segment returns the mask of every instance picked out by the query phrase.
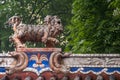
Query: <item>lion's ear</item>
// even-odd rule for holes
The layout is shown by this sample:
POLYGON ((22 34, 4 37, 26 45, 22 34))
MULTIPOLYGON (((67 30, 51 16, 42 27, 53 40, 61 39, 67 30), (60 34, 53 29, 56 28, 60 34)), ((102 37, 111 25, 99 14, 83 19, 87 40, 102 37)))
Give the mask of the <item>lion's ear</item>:
POLYGON ((48 24, 51 22, 52 15, 51 17, 51 15, 47 15, 44 19, 44 22, 48 24))

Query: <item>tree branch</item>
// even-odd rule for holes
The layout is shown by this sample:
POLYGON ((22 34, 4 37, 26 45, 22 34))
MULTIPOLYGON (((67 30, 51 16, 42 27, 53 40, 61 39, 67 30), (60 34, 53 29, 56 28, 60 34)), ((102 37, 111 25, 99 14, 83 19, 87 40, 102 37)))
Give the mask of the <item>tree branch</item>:
MULTIPOLYGON (((44 3, 42 7, 37 11, 36 15, 38 15, 42 10, 51 0, 48 0, 48 1, 44 3)), ((30 20, 30 22, 34 21, 37 17, 35 15, 35 18, 30 20)))
POLYGON ((68 11, 61 11, 59 12, 54 13, 51 15, 55 15, 58 14, 56 15, 63 14, 68 14, 68 11))
MULTIPOLYGON (((35 9, 33 9, 31 14, 30 15, 30 21, 32 19, 32 15, 35 13, 35 9)), ((35 0, 35 4, 36 5, 32 6, 36 8, 37 0, 35 0)), ((31 24, 31 21, 30 22, 31 24)))

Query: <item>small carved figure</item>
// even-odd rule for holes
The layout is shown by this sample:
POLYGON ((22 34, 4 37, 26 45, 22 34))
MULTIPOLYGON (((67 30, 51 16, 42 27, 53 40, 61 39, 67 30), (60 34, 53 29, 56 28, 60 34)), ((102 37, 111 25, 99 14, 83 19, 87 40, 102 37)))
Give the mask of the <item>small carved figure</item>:
POLYGON ((62 27, 61 20, 56 16, 51 16, 49 15, 44 18, 44 22, 43 25, 35 25, 23 24, 21 18, 18 16, 14 16, 9 19, 6 23, 7 24, 11 25, 13 29, 14 33, 10 38, 11 38, 11 39, 15 44, 17 48, 22 48, 20 47, 24 48, 25 47, 24 43, 27 41, 36 42, 42 42, 46 44, 46 47, 55 47, 55 43, 56 44, 60 42, 55 38, 63 31, 63 25, 62 27))

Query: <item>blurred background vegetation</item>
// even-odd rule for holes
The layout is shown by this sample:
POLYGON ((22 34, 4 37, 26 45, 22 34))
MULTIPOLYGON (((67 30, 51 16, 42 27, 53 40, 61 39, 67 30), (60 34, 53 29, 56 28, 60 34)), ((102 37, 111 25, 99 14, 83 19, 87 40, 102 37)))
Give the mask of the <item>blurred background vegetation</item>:
MULTIPOLYGON (((78 53, 120 53, 120 0, 0 0, 0 48, 0 52, 5 51, 9 51, 14 50, 13 43, 9 42, 9 36, 14 33, 13 32, 11 28, 12 27, 5 26, 4 24, 8 19, 9 18, 14 15, 18 15, 22 17, 24 23, 31 24, 40 24, 46 15, 56 15, 60 17, 64 26, 64 31, 59 38, 60 42, 61 42, 59 47, 61 47, 64 51, 78 53)), ((42 43, 38 44, 28 43, 26 44, 30 47, 44 47, 42 43)))

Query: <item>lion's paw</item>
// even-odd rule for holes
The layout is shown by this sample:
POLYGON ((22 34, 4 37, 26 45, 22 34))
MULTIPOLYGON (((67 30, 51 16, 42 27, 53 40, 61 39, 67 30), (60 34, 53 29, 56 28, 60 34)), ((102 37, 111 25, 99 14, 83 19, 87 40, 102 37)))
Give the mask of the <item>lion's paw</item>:
POLYGON ((43 43, 46 43, 47 42, 47 38, 45 37, 43 37, 42 40, 43 43))

